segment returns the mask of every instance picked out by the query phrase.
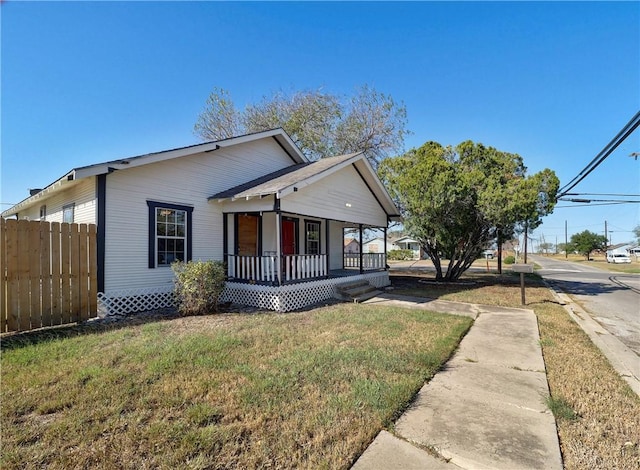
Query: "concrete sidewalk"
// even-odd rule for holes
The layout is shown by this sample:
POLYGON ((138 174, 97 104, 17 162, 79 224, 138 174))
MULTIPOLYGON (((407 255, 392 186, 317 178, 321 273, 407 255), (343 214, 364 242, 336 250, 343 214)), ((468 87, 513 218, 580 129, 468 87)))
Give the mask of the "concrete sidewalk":
POLYGON ((383 430, 352 467, 357 470, 412 469, 563 469, 554 417, 544 402, 549 395, 536 318, 531 310, 474 305, 385 294, 365 302, 372 305, 395 305, 465 315, 475 318, 475 323, 460 344, 454 356, 437 375, 420 390, 414 402, 395 424, 393 434, 383 430))

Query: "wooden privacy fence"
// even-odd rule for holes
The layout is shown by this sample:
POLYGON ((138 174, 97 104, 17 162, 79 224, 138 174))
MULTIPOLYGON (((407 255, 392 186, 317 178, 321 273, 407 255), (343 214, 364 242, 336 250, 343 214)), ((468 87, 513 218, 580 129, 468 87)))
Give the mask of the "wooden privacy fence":
POLYGON ((0 332, 14 332, 81 321, 97 316, 97 249, 96 226, 92 224, 75 224, 19 220, 5 220, 0 218, 0 332))

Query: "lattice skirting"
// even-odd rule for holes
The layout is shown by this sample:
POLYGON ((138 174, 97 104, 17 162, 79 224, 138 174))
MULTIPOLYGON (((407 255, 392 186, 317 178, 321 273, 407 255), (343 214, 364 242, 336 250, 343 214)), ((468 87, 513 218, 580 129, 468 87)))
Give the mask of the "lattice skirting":
POLYGON ((266 286, 227 282, 226 287, 221 300, 282 312, 286 312, 299 309, 337 296, 337 286, 355 281, 364 280, 378 288, 390 285, 388 272, 384 271, 353 276, 334 278, 280 286, 266 286))
POLYGON ((174 294, 171 288, 164 287, 162 288, 147 288, 115 291, 104 293, 98 293, 98 313, 99 317, 104 317, 110 315, 123 315, 175 306, 175 301, 174 294))
MULTIPOLYGON (((375 287, 381 288, 390 284, 389 276, 387 271, 383 271, 352 276, 318 280, 280 286, 269 286, 227 282, 220 300, 222 302, 232 302, 282 312, 286 312, 299 309, 337 296, 337 286, 355 281, 365 280, 375 287)), ((98 294, 98 306, 99 316, 103 317, 109 315, 123 315, 175 306, 175 297, 170 287, 155 288, 124 290, 98 294)))

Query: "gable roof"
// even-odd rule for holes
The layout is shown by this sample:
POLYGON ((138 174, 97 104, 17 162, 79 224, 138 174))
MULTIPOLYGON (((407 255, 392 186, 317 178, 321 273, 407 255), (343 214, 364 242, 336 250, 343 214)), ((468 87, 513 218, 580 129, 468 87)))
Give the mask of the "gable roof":
POLYGON ((628 247, 631 248, 632 248, 632 244, 630 243, 618 243, 620 244, 610 245, 607 248, 607 250, 614 250, 628 247))
POLYGON ((417 240, 414 239, 409 236, 403 236, 394 240, 394 243, 418 243, 417 240))
POLYGON ((275 195, 278 199, 283 197, 324 178, 352 164, 360 176, 387 215, 394 217, 400 216, 397 208, 362 152, 324 158, 309 164, 301 164, 290 167, 291 171, 278 171, 252 181, 212 195, 208 199, 222 201, 228 199, 232 200, 247 199, 269 195, 275 195))
POLYGON ((292 159, 295 164, 309 164, 308 160, 282 127, 270 130, 198 144, 126 158, 115 160, 74 168, 57 180, 50 184, 40 191, 32 195, 10 208, 2 212, 2 216, 7 217, 13 215, 19 211, 31 206, 41 199, 68 187, 69 183, 84 178, 109 173, 116 170, 121 170, 205 152, 212 152, 218 149, 269 138, 273 138, 278 144, 292 159))

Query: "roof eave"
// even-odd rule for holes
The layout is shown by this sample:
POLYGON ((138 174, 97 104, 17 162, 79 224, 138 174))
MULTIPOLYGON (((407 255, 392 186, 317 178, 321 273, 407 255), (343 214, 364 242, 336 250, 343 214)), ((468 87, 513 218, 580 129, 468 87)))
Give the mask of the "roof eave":
POLYGON ((77 180, 75 169, 67 173, 62 177, 56 180, 32 196, 28 197, 1 213, 0 216, 6 218, 17 214, 21 211, 31 207, 37 203, 42 199, 56 193, 64 188, 68 182, 77 180))

